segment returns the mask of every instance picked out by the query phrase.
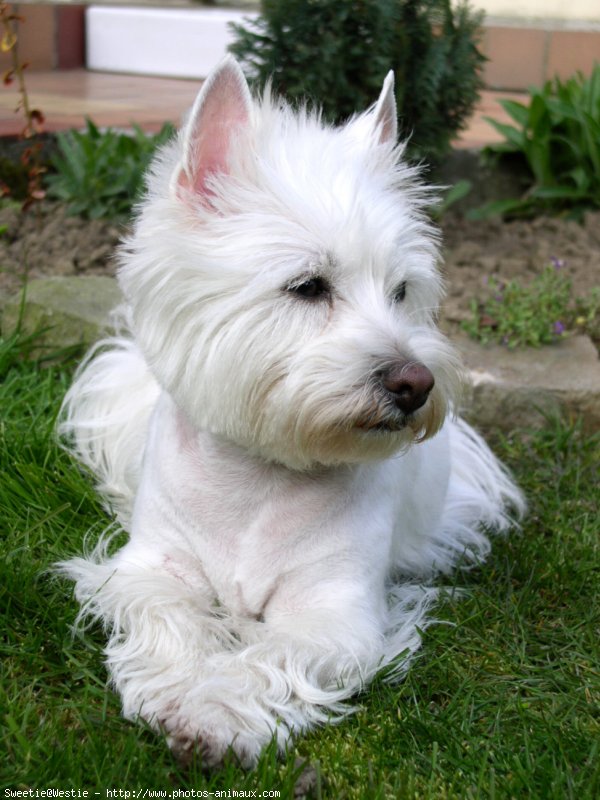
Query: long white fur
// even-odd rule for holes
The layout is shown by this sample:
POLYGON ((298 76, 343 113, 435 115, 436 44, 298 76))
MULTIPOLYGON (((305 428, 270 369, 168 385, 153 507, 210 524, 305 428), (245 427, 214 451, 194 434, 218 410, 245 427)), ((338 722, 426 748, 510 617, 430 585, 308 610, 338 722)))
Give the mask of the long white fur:
POLYGON ((144 717, 183 755, 197 746, 208 764, 217 763, 230 746, 250 766, 273 735, 283 748, 291 735, 348 712, 345 702, 386 665, 401 675, 418 646, 437 592, 426 584, 434 575, 483 560, 489 551, 488 530, 505 531, 524 506, 519 490, 479 436, 464 422, 451 418, 461 383, 460 362, 434 323, 442 292, 436 235, 423 213, 429 198, 396 143, 393 80, 388 76, 377 106, 340 128, 330 128, 307 110, 295 112, 269 94, 252 101, 238 66, 228 58, 206 83, 179 138, 163 150, 153 166, 133 234, 121 249, 120 281, 125 297, 126 332, 100 344, 82 367, 65 400, 61 429, 76 456, 97 476, 98 488, 131 538, 121 550, 109 556, 106 538, 90 553, 60 566, 75 582, 81 615, 102 621, 108 631, 107 664, 127 718, 144 717), (362 421, 390 415, 377 376, 400 359, 422 361, 436 378, 429 400, 397 430, 363 430, 362 421), (315 274, 332 284, 330 300, 311 303, 298 298, 289 288, 315 274), (394 303, 394 291, 406 281, 406 300, 394 303))

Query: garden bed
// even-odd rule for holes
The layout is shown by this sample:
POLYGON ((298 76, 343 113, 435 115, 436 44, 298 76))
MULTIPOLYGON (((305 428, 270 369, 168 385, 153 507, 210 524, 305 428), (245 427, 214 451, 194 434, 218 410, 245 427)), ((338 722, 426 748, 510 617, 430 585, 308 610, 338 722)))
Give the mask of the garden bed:
POLYGON ((450 215, 442 223, 444 242, 445 265, 448 283, 448 294, 444 307, 444 319, 454 326, 470 316, 470 304, 473 298, 488 295, 490 278, 506 281, 515 279, 525 284, 541 273, 546 266, 553 263, 570 279, 573 297, 588 297, 592 289, 600 284, 600 212, 588 212, 581 223, 562 217, 540 217, 529 220, 502 221, 498 218, 476 221, 450 215))

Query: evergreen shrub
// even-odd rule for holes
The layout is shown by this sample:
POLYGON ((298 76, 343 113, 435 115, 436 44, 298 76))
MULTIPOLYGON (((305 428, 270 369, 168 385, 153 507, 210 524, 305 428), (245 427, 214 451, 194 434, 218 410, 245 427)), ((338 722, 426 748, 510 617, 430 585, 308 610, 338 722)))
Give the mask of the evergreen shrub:
POLYGON ((477 47, 482 14, 473 12, 465 0, 451 5, 450 0, 262 0, 259 19, 232 26, 236 38, 230 50, 241 63, 250 80, 260 89, 271 79, 275 90, 293 101, 309 100, 322 107, 326 119, 338 123, 376 101, 387 72, 392 68, 396 77, 396 96, 401 135, 410 137, 409 151, 414 157, 437 161, 448 151, 451 141, 465 125, 482 87, 481 69, 485 58, 477 47))

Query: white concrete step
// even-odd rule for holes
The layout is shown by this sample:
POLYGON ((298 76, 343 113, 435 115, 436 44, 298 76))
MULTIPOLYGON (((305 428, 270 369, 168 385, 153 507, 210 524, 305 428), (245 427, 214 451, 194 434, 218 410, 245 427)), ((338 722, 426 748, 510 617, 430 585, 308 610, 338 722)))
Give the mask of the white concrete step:
POLYGON ((92 70, 171 77, 194 78, 205 78, 211 70, 225 55, 233 36, 228 26, 231 22, 240 23, 247 17, 257 17, 256 13, 224 8, 169 8, 130 6, 92 6, 86 9, 87 67, 92 70))

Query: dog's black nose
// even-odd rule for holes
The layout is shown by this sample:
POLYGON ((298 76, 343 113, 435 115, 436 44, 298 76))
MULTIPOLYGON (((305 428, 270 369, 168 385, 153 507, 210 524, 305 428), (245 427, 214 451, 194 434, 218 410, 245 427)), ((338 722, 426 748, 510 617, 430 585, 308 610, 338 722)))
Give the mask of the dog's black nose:
POLYGON ((419 362, 412 361, 408 362, 400 362, 392 366, 382 377, 383 386, 392 396, 397 407, 407 415, 413 413, 424 405, 434 385, 434 377, 428 368, 419 362))

